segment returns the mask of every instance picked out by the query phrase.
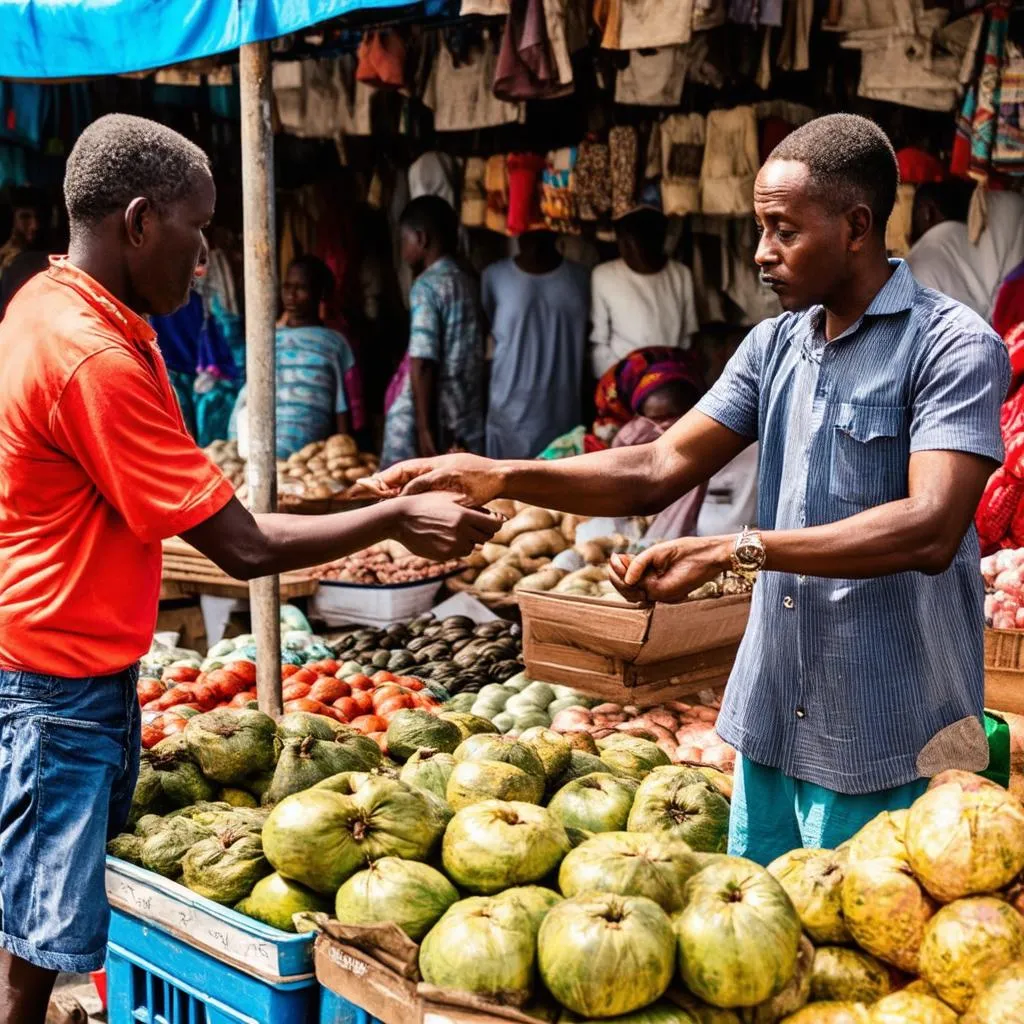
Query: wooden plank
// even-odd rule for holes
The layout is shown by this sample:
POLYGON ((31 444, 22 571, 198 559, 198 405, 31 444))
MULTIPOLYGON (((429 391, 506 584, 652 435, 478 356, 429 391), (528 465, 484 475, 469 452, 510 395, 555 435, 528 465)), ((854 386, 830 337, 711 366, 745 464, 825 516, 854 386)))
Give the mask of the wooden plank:
POLYGON ((1017 714, 1024 714, 1024 671, 1004 669, 985 668, 985 706, 993 710, 1017 714))

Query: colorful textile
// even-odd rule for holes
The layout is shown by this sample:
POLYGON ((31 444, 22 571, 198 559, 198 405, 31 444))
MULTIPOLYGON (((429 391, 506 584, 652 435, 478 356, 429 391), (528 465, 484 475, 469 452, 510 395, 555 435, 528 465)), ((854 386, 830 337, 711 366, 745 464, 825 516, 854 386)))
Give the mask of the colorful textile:
POLYGON ((993 327, 1005 340, 1013 328, 1024 321, 1024 261, 1011 271, 1003 280, 997 293, 991 320, 993 327))
POLYGON ((513 153, 508 156, 507 165, 509 196, 507 222, 507 231, 510 236, 517 236, 531 230, 542 229, 546 226, 540 212, 540 177, 546 164, 546 158, 538 154, 530 153, 513 153))
POLYGON ((17 292, 0 326, 0 437, 0 655, 0 665, 71 678, 83 678, 120 672, 148 650, 156 620, 161 580, 161 539, 184 533, 219 511, 234 495, 233 487, 187 434, 151 326, 63 256, 17 292))
POLYGON ((611 171, 609 149, 606 144, 583 140, 578 147, 575 174, 575 188, 580 220, 594 221, 610 211, 612 203, 611 171))
MULTIPOLYGON (((983 727, 983 603, 977 534, 969 529, 944 573, 902 573, 861 580, 819 578, 775 571, 760 574, 748 623, 716 726, 721 737, 750 759, 799 779, 847 794, 873 793, 954 767, 975 771, 986 767, 988 749, 983 727)), ((1011 374, 1004 344, 976 313, 918 284, 903 261, 891 261, 892 274, 854 326, 826 344, 821 306, 763 321, 750 333, 697 409, 742 437, 760 440, 759 526, 766 530, 802 529, 841 521, 863 511, 907 498, 910 455, 922 451, 956 451, 1001 463, 1000 408, 1011 374)))
POLYGON ((344 382, 345 375, 355 365, 352 351, 344 337, 337 332, 321 326, 278 328, 275 336, 276 376, 277 457, 283 459, 312 442, 323 440, 336 432, 337 414, 348 411, 344 382))
POLYGON ((574 172, 578 151, 576 147, 572 147, 549 152, 542 178, 541 211, 548 228, 556 233, 576 235, 582 233, 577 217, 576 199, 574 193, 574 172))
MULTIPOLYGON (((442 452, 456 447, 482 453, 484 444, 483 380, 483 340, 473 282, 451 257, 443 257, 417 277, 410 292, 410 327, 409 358, 427 360, 437 364, 435 380, 437 421, 434 425, 434 441, 442 452)), ((411 380, 407 375, 386 417, 382 465, 387 466, 416 456, 419 448, 411 380)))
POLYGON ((1009 330, 1005 338, 1010 360, 1011 378, 1009 393, 1001 409, 1000 429, 1006 453, 1003 464, 990 478, 978 507, 975 519, 980 541, 982 554, 990 554, 1001 548, 1024 547, 1024 321, 1009 330))

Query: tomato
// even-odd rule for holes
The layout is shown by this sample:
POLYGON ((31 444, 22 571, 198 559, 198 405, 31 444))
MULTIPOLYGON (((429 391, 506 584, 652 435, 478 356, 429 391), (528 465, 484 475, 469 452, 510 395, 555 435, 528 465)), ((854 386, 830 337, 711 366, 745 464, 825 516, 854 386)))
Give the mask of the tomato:
POLYGON ((199 670, 193 667, 183 666, 164 669, 161 679, 166 683, 194 682, 200 674, 199 670))
POLYGON ((375 687, 371 694, 375 705, 382 701, 392 697, 401 695, 407 692, 405 689, 396 683, 384 683, 375 687))
POLYGON ((327 704, 332 704, 339 699, 350 694, 351 689, 347 684, 331 676, 324 676, 311 686, 309 695, 311 699, 319 700, 327 704))
POLYGON ((220 691, 216 683, 205 683, 201 684, 197 684, 192 693, 192 697, 203 711, 211 710, 221 702, 222 696, 220 691))
POLYGON ((428 710, 438 706, 440 702, 434 695, 426 691, 416 694, 415 701, 415 706, 428 710))
POLYGON ((176 705, 196 701, 196 695, 192 687, 183 685, 174 688, 167 691, 153 703, 161 710, 166 710, 176 705))
POLYGON ((311 688, 310 684, 304 683, 290 682, 283 688, 282 695, 282 699, 286 702, 304 698, 309 695, 311 688))
POLYGON ((333 707, 338 713, 339 717, 343 717, 347 721, 362 714, 358 703, 351 696, 344 696, 333 702, 333 707))
POLYGON ((158 680, 151 678, 139 679, 137 686, 137 694, 140 704, 145 704, 160 697, 165 691, 165 687, 163 683, 158 680))
POLYGON ((329 709, 319 701, 303 698, 289 701, 285 703, 283 709, 285 713, 301 711, 324 715, 330 718, 329 709))
POLYGON ((207 673, 205 680, 196 688, 207 687, 211 688, 219 700, 229 700, 245 684, 226 669, 218 669, 207 673))
POLYGON ((399 695, 384 700, 375 706, 375 712, 380 716, 390 719, 391 715, 400 710, 408 709, 413 707, 413 698, 409 695, 399 695))
POLYGON ((288 679, 298 672, 300 667, 292 664, 284 664, 281 668, 281 677, 283 681, 288 679))
POLYGON ((351 725, 361 733, 367 735, 373 732, 384 733, 387 728, 387 722, 383 719, 375 715, 362 715, 352 720, 351 725))
POLYGON ((386 736, 386 732, 372 732, 366 735, 376 742, 384 756, 388 755, 386 736))
POLYGON ((170 718, 165 720, 163 732, 165 737, 182 732, 186 728, 187 720, 182 718, 170 718))
POLYGON ((363 674, 357 674, 348 678, 347 681, 352 691, 361 690, 370 690, 374 688, 375 684, 372 679, 363 674))
POLYGON ((239 660, 230 663, 226 668, 245 682, 248 687, 256 683, 256 666, 254 662, 243 660, 239 660))
POLYGON ((148 749, 152 747, 164 738, 164 734, 163 730, 159 725, 152 724, 142 726, 141 735, 141 743, 143 748, 148 749))
POLYGON ((305 683, 311 686, 319 678, 317 673, 308 666, 301 668, 291 677, 291 681, 297 683, 305 683))
POLYGON ((418 691, 425 689, 425 684, 420 678, 409 676, 403 676, 398 679, 399 684, 400 684, 407 689, 418 691))
POLYGON ((339 669, 340 663, 333 659, 324 659, 316 662, 308 663, 305 667, 313 671, 322 676, 327 675, 333 676, 339 669))
POLYGON ((373 682, 377 684, 388 682, 395 682, 396 678, 394 674, 384 670, 380 670, 372 676, 373 682))
POLYGON ((234 696, 228 704, 227 706, 231 708, 244 708, 253 698, 247 690, 234 696))
POLYGON ((355 700, 362 714, 371 714, 373 711, 373 702, 371 694, 366 691, 354 691, 351 698, 355 700))

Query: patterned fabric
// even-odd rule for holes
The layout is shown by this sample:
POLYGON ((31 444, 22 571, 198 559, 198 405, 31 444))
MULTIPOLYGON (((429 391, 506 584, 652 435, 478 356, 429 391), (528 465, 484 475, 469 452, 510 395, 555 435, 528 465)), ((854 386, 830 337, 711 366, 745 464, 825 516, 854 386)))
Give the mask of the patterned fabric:
MULTIPOLYGON (((435 427, 434 441, 445 451, 455 447, 482 453, 484 442, 483 388, 483 341, 473 283, 451 257, 444 257, 426 270, 417 278, 410 292, 410 339, 407 357, 432 361, 438 365, 436 384, 438 422, 435 427)), ((418 444, 411 380, 407 375, 399 393, 387 414, 382 461, 384 467, 417 456, 418 444)))
POLYGON ((573 147, 549 152, 542 180, 541 210, 546 224, 550 230, 564 234, 581 234, 581 229, 577 220, 576 205, 573 189, 574 168, 577 158, 577 149, 573 147))
POLYGON ((594 221, 611 209, 612 202, 610 157, 608 146, 600 143, 584 141, 578 147, 575 171, 575 186, 578 214, 581 220, 594 221))
POLYGON ((618 126, 610 129, 609 140, 613 219, 621 218, 629 213, 634 208, 637 192, 638 135, 635 128, 631 126, 618 126))
POLYGON ((696 357, 690 351, 667 347, 654 347, 636 350, 605 373, 599 381, 595 394, 596 412, 595 433, 603 437, 609 429, 612 434, 638 414, 645 400, 653 393, 669 384, 680 382, 688 384, 701 395, 706 389, 696 357))
POLYGON ((983 554, 989 554, 1001 548, 1015 548, 1024 546, 1024 386, 1024 323, 1020 323, 1006 335, 1012 375, 1009 395, 1002 408, 1000 427, 1006 454, 1003 465, 990 478, 976 514, 976 524, 983 554))
MULTIPOLYGON (((983 700, 983 599, 977 534, 969 529, 949 569, 938 575, 906 573, 871 579, 815 579, 779 572, 763 572, 754 590, 751 614, 717 725, 720 735, 752 761, 842 793, 867 793, 905 784, 933 769, 942 731, 952 726, 962 734, 957 756, 944 767, 984 768, 988 754, 981 720, 983 700)), ((907 469, 911 452, 952 449, 1002 462, 998 412, 1010 378, 1005 346, 978 315, 917 283, 904 263, 892 260, 894 272, 856 325, 825 345, 822 307, 767 320, 755 327, 698 408, 739 435, 760 440, 759 523, 763 529, 796 529, 840 521, 863 510, 908 497, 907 469)))
POLYGON ((343 379, 355 362, 349 345, 341 334, 321 326, 291 328, 279 328, 276 333, 277 417, 277 457, 283 459, 312 442, 325 439, 336 432, 337 414, 348 411, 343 379))

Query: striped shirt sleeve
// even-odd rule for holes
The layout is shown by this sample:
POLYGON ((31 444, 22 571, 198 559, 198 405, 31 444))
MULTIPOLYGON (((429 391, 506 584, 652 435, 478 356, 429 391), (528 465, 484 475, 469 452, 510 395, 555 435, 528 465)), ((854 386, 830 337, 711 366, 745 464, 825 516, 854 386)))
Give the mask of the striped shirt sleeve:
POLYGON ((761 377, 761 369, 767 343, 773 333, 775 320, 766 320, 751 330, 727 365, 720 378, 696 406, 698 410, 741 436, 753 439, 758 438, 761 377))
POLYGON ((947 450, 974 454, 1002 463, 1004 453, 1000 430, 1000 410, 1009 385, 1010 369, 1005 345, 995 334, 956 334, 937 343, 927 355, 913 394, 910 425, 910 451, 947 450))

